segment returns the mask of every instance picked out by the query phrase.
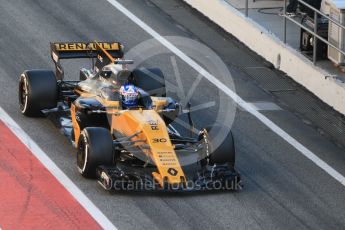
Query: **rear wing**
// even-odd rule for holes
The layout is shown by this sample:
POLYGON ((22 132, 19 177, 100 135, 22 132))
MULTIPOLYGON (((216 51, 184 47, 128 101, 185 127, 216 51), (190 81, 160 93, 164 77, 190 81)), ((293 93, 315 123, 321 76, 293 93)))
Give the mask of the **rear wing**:
POLYGON ((90 58, 95 58, 100 56, 105 57, 109 61, 113 61, 118 58, 123 58, 123 46, 118 42, 98 42, 55 42, 50 44, 51 48, 51 56, 55 64, 56 68, 56 75, 57 79, 62 80, 63 78, 64 72, 60 62, 60 60, 65 59, 90 58))

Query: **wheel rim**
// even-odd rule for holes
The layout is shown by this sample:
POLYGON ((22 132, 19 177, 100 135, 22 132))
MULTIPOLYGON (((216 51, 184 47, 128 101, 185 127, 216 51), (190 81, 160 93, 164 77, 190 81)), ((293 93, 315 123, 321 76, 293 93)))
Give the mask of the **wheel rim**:
POLYGON ((77 161, 77 165, 80 172, 83 173, 85 170, 87 163, 87 158, 89 150, 89 148, 88 144, 81 140, 78 148, 77 161))
POLYGON ((22 76, 21 79, 19 87, 19 95, 20 109, 23 114, 26 111, 28 102, 28 88, 27 81, 25 76, 22 76))

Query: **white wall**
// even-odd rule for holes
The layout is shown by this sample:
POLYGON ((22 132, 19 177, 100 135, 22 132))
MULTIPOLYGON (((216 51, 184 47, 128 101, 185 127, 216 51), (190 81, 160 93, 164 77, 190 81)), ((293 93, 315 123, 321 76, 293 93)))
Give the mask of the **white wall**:
POLYGON ((241 13, 227 3, 222 0, 183 0, 211 20, 236 37, 254 51, 276 66, 275 67, 286 73, 297 82, 305 87, 323 101, 345 115, 345 84, 336 80, 325 71, 315 66, 305 57, 290 47, 286 45, 271 33, 261 26, 249 18, 247 18, 241 13), (280 55, 280 64, 278 60, 280 55))

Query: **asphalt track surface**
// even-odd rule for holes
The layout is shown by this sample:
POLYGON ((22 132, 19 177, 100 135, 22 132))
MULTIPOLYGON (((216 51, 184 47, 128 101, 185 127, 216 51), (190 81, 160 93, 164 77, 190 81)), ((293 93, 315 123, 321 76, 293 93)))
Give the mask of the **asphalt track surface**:
MULTIPOLYGON (((0 106, 13 118, 65 173, 113 223, 118 229, 230 229, 345 229, 345 187, 335 180, 247 112, 238 108, 232 129, 235 136, 237 153, 237 168, 242 174, 244 185, 243 191, 199 194, 108 193, 98 186, 95 181, 83 179, 77 172, 75 151, 67 140, 49 120, 24 118, 19 112, 17 101, 17 84, 20 73, 26 69, 39 68, 53 68, 49 52, 49 42, 53 41, 116 40, 121 41, 129 50, 144 41, 151 39, 150 35, 131 21, 106 1, 85 1, 15 0, 1 1, 0 16, 0 106)), ((343 175, 345 175, 345 152, 341 141, 344 137, 332 136, 332 132, 323 133, 317 128, 323 126, 322 119, 314 119, 311 125, 307 118, 317 116, 312 112, 299 115, 293 105, 312 96, 302 88, 295 85, 281 73, 273 71, 280 80, 280 84, 270 85, 271 90, 267 90, 264 84, 258 79, 253 79, 249 73, 258 72, 269 65, 237 41, 185 5, 178 1, 143 1, 121 0, 120 3, 163 36, 180 36, 197 40, 214 50, 229 68, 238 94, 248 102, 273 102, 283 109, 261 112, 273 121, 343 175), (280 90, 291 92, 290 85, 298 96, 294 101, 289 97, 279 97, 274 93, 280 90)), ((205 111, 199 111, 192 114, 198 128, 214 121, 214 112, 224 114, 227 107, 233 105, 230 100, 205 79, 201 79, 191 99, 193 105, 207 101, 216 101, 217 105, 205 111)), ((163 69, 169 81, 178 83, 171 59, 176 60, 185 92, 191 88, 198 74, 172 53, 148 59, 143 65, 157 66, 163 69)), ((79 63, 67 64, 68 73, 67 78, 77 79, 79 63)), ((329 116, 335 116, 342 122, 341 118, 320 102, 315 102, 314 108, 324 111, 329 116)), ((178 96, 175 92, 170 96, 178 96)))

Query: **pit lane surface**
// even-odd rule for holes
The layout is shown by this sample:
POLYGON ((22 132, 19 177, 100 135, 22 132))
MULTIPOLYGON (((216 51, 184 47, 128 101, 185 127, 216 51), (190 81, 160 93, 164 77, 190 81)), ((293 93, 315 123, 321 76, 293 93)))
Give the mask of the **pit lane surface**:
MULTIPOLYGON (((0 106, 6 110, 51 158, 104 213, 119 229, 143 229, 150 227, 159 229, 236 228, 264 229, 271 228, 289 229, 293 228, 306 229, 337 229, 345 227, 345 188, 340 184, 248 113, 238 109, 233 129, 237 146, 237 168, 242 173, 245 186, 242 191, 234 193, 215 193, 180 195, 121 193, 110 194, 104 191, 93 181, 85 180, 78 175, 75 164, 75 151, 49 120, 25 118, 18 112, 17 99, 17 78, 23 70, 33 68, 53 68, 49 55, 49 41, 90 40, 117 40, 123 42, 127 50, 151 37, 108 3, 104 1, 22 1, 1 1, 0 18, 1 39, 0 66, 0 85, 1 89, 0 106)), ((236 92, 247 101, 265 101, 279 103, 283 110, 262 112, 279 125, 343 175, 345 175, 345 158, 343 149, 308 125, 288 107, 283 105, 286 101, 278 102, 254 80, 250 79, 242 68, 265 67, 265 63, 238 43, 184 5, 176 1, 119 1, 126 7, 160 34, 166 36, 181 36, 198 39, 216 51, 228 66, 236 84, 236 92)), ((219 97, 215 87, 205 80, 201 80, 200 87, 193 99, 195 103, 199 100, 219 97)), ((169 57, 150 60, 149 64, 163 68, 168 78, 173 81, 175 77, 169 57)), ((193 85, 192 77, 196 78, 197 74, 181 61, 176 59, 183 74, 182 80, 186 90, 193 85)), ((213 120, 212 113, 201 112, 194 115, 197 125, 202 126, 213 120)), ((295 90, 301 95, 301 100, 309 94, 297 87, 295 90)), ((78 74, 78 65, 70 65, 75 69, 70 76, 78 74)))

